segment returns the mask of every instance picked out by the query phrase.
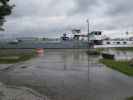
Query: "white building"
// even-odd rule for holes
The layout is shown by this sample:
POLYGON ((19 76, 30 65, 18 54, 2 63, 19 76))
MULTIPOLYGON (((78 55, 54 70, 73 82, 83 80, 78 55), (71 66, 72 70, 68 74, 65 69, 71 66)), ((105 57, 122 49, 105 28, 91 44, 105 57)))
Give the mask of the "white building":
POLYGON ((71 30, 73 31, 69 33, 64 33, 62 37, 60 37, 64 40, 75 40, 88 41, 88 35, 84 33, 82 33, 80 29, 73 29, 75 30, 71 30))
POLYGON ((102 45, 106 47, 132 47, 133 45, 133 34, 128 34, 130 33, 121 35, 118 37, 113 38, 111 37, 107 37, 101 34, 103 33, 96 31, 94 32, 92 32, 90 36, 90 40, 93 41, 94 45, 102 45))

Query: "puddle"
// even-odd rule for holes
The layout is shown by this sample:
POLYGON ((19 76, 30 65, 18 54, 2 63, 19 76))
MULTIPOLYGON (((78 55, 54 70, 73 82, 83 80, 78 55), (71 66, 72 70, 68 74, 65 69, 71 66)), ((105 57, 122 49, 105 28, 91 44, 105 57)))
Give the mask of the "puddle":
MULTIPOLYGON (((86 54, 86 50, 45 50, 43 55, 39 56, 38 57, 27 62, 26 63, 18 64, 13 68, 9 71, 4 72, 0 72, 0 81, 6 84, 10 85, 21 86, 25 86, 31 88, 36 91, 42 94, 47 96, 52 100, 123 100, 127 97, 133 96, 133 78, 127 76, 109 68, 104 66, 103 64, 99 64, 98 61, 100 57, 98 56, 89 56, 86 54)), ((118 56, 122 54, 116 51, 118 56)), ((127 52, 126 55, 128 55, 127 52)), ((122 57, 117 57, 120 58, 122 57)), ((28 99, 31 100, 33 99, 28 99)))
POLYGON ((133 59, 133 52, 131 51, 123 51, 117 50, 110 49, 103 51, 110 54, 114 54, 115 55, 115 59, 118 60, 129 60, 133 59))

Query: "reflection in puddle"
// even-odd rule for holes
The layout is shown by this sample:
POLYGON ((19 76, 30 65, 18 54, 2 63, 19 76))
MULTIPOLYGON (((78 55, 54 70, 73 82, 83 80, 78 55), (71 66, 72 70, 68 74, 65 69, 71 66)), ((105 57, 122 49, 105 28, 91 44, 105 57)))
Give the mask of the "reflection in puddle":
POLYGON ((36 49, 37 56, 39 57, 43 57, 44 55, 44 49, 40 48, 36 49))
MULTIPOLYGON (((108 68, 103 65, 98 63, 98 61, 100 57, 98 56, 91 56, 87 55, 85 50, 45 50, 45 51, 42 56, 35 59, 30 60, 30 61, 20 65, 17 65, 14 70, 4 73, 0 73, 0 81, 10 84, 15 85, 25 86, 35 89, 35 90, 40 92, 45 95, 49 96, 51 100, 123 100, 125 97, 132 96, 133 90, 133 79, 118 72, 108 68), (21 67, 23 66, 27 66, 27 68, 23 69, 21 67)), ((116 52, 118 58, 121 54, 128 55, 126 52, 121 53, 121 52, 115 51, 112 52, 116 52)))
POLYGON ((133 52, 131 51, 122 51, 110 49, 109 49, 105 51, 103 51, 107 53, 114 54, 115 55, 115 59, 118 60, 129 60, 133 59, 133 52))

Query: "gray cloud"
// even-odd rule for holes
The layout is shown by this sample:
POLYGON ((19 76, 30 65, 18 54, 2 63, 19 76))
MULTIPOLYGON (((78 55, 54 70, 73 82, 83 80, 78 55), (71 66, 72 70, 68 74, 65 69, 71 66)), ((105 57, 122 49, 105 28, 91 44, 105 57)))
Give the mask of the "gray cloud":
POLYGON ((132 12, 133 8, 133 1, 131 0, 116 0, 112 2, 108 0, 105 0, 105 1, 108 5, 108 9, 107 13, 110 17, 110 15, 113 16, 127 16, 131 14, 133 14, 132 12))
POLYGON ((92 26, 91 25, 92 30, 113 31, 125 29, 125 30, 133 28, 131 28, 133 24, 132 20, 133 16, 133 9, 132 4, 133 6, 133 1, 131 0, 26 0, 25 2, 22 0, 12 0, 11 3, 15 3, 16 5, 11 16, 7 18, 7 22, 5 25, 6 31, 3 33, 10 34, 17 34, 22 35, 26 34, 33 35, 45 35, 50 37, 51 36, 57 36, 62 33, 76 27, 83 29, 83 31, 87 31, 86 20, 88 18, 90 18, 92 26))
POLYGON ((69 14, 71 15, 76 14, 90 13, 92 13, 93 9, 97 6, 98 6, 99 3, 98 0, 74 0, 75 4, 75 5, 74 9, 71 10, 69 14))

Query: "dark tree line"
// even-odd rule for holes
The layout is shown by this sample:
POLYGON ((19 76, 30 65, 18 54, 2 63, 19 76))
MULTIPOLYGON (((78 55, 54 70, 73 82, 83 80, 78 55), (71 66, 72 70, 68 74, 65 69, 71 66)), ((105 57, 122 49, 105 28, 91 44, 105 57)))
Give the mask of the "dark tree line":
POLYGON ((9 5, 8 1, 9 3, 9 0, 0 0, 0 31, 4 31, 3 27, 2 27, 5 21, 5 17, 11 14, 12 12, 13 5, 9 5))

